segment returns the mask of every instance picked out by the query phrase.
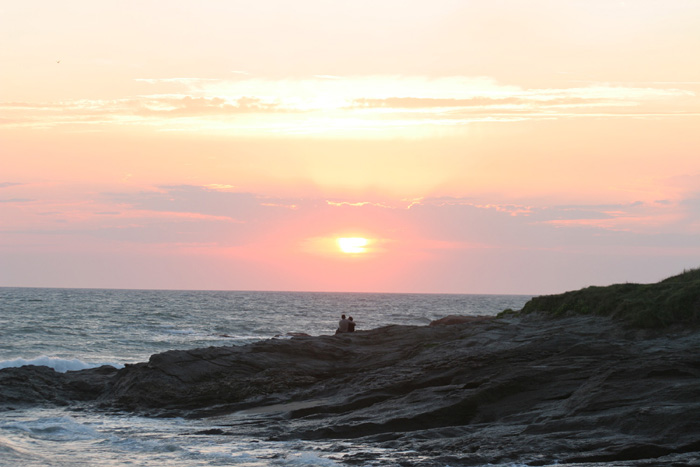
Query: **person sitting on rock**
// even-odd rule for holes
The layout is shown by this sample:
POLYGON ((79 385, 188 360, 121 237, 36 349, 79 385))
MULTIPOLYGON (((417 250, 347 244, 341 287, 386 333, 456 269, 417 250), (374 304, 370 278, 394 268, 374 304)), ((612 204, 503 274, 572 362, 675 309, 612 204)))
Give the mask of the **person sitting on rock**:
POLYGON ((346 319, 346 315, 342 313, 341 319, 339 322, 339 326, 337 330, 336 329, 336 334, 349 332, 349 320, 346 319))
POLYGON ((346 332, 354 332, 355 330, 356 323, 353 321, 353 317, 351 315, 348 319, 348 331, 346 332))

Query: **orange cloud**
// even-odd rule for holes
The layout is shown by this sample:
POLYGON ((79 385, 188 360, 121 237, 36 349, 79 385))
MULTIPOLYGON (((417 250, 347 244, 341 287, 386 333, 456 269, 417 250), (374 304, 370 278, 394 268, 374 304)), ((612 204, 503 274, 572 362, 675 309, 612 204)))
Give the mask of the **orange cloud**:
POLYGON ((232 101, 219 97, 197 97, 185 96, 174 98, 151 98, 147 100, 134 100, 131 104, 137 107, 136 113, 142 115, 169 115, 178 117, 183 116, 218 115, 240 114, 244 113, 275 112, 284 111, 276 103, 265 103, 262 99, 253 97, 242 97, 232 101))
POLYGON ((633 115, 639 118, 669 116, 697 116, 700 112, 694 84, 659 83, 642 86, 623 83, 616 85, 592 83, 588 86, 537 89, 501 84, 492 79, 455 76, 431 80, 421 77, 360 76, 329 79, 316 77, 295 80, 221 79, 173 78, 169 79, 139 80, 154 87, 175 83, 182 88, 180 93, 156 93, 124 96, 112 99, 74 99, 37 103, 14 101, 0 104, 4 117, 0 124, 7 126, 49 127, 61 125, 85 125, 176 126, 181 131, 214 131, 235 123, 244 134, 346 134, 365 137, 380 130, 387 136, 416 134, 416 127, 424 130, 437 126, 461 127, 476 122, 508 122, 555 117, 615 117, 633 115))

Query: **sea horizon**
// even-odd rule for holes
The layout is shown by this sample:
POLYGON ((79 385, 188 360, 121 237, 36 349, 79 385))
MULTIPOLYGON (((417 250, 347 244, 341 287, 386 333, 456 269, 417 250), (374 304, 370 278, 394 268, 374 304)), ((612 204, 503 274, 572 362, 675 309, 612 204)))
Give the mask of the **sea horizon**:
POLYGON ((533 297, 545 294, 517 293, 446 292, 405 292, 395 291, 391 292, 363 291, 315 290, 275 290, 253 289, 214 289, 192 288, 155 288, 113 287, 97 287, 33 286, 24 286, 0 285, 0 289, 48 289, 71 290, 138 291, 161 291, 165 292, 170 291, 175 292, 179 291, 186 292, 230 292, 253 293, 286 293, 331 294, 374 294, 397 295, 466 295, 489 296, 528 296, 533 297))

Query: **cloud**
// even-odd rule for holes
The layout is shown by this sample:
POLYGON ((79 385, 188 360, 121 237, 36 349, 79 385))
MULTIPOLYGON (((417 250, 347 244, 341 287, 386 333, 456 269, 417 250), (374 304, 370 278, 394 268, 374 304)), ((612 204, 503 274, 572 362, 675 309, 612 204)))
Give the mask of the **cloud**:
POLYGON ((133 101, 129 104, 137 107, 137 115, 153 116, 157 115, 178 117, 195 116, 228 115, 246 113, 262 113, 283 111, 278 104, 263 102, 261 98, 251 97, 242 97, 232 101, 219 97, 197 97, 186 96, 170 98, 152 98, 145 100, 133 101))
POLYGON ((695 231, 697 235, 700 235, 700 193, 696 193, 692 196, 680 202, 686 216, 685 223, 691 227, 695 231))
MULTIPOLYGON (((575 248, 613 246, 625 247, 632 244, 658 247, 663 244, 667 235, 675 235, 673 239, 684 238, 682 245, 690 246, 694 230, 680 227, 678 210, 676 205, 637 202, 622 204, 580 205, 541 205, 493 204, 480 202, 470 199, 448 198, 428 198, 413 204, 409 210, 413 215, 412 221, 429 227, 429 237, 443 240, 524 248, 575 248)), ((676 245, 668 241, 666 245, 676 245)))
POLYGON ((357 98, 352 101, 352 106, 356 108, 394 110, 431 110, 450 109, 453 116, 458 115, 453 111, 460 110, 464 113, 481 113, 485 112, 514 113, 578 114, 585 115, 593 111, 597 113, 608 112, 614 115, 621 108, 636 108, 646 104, 654 103, 664 100, 695 98, 694 92, 675 88, 650 88, 599 86, 594 85, 585 88, 537 89, 515 89, 499 93, 491 97, 488 91, 468 98, 407 96, 403 97, 357 98))
POLYGON ((471 197, 432 197, 392 202, 370 198, 343 199, 270 197, 260 193, 238 192, 226 185, 166 185, 135 193, 106 193, 89 203, 59 203, 60 211, 47 212, 48 203, 33 203, 29 208, 31 223, 2 226, 5 238, 23 238, 29 249, 48 244, 60 245, 66 251, 84 252, 86 246, 116 259, 122 251, 138 252, 144 262, 190 258, 193 265, 208 257, 235 267, 254 264, 270 275, 276 268, 328 270, 332 266, 323 261, 344 261, 336 255, 335 238, 342 235, 363 236, 376 242, 371 261, 381 271, 415 275, 416 284, 405 286, 402 290, 425 287, 425 271, 435 271, 435 290, 445 290, 439 283, 455 280, 453 291, 465 290, 465 281, 479 285, 475 290, 488 290, 489 281, 499 281, 498 274, 532 274, 534 283, 520 288, 534 292, 558 286, 562 268, 585 268, 583 285, 626 276, 612 272, 615 265, 639 262, 639 258, 675 266, 700 257, 697 220, 700 216, 700 197, 695 193, 682 202, 561 205, 498 203, 471 197), (325 256, 309 250, 320 241, 331 250, 325 256), (681 210, 686 216, 679 220, 669 216, 681 210), (485 271, 491 271, 491 279, 484 277, 485 271), (668 229, 658 227, 671 221, 668 229))
POLYGON ((345 201, 333 201, 327 200, 326 203, 330 206, 340 207, 344 206, 351 207, 360 207, 371 206, 392 209, 389 205, 382 203, 367 201, 357 201, 353 202, 345 201))
POLYGON ((105 194, 104 197, 110 201, 127 205, 132 209, 159 212, 186 213, 195 213, 203 215, 222 216, 239 220, 248 218, 260 204, 258 199, 254 194, 213 190, 202 186, 182 185, 162 186, 154 191, 125 194, 105 194))
POLYGON ((235 191, 235 186, 227 184, 208 184, 203 186, 207 189, 218 191, 235 191))
POLYGON ((223 80, 215 78, 180 77, 176 77, 174 78, 135 78, 134 81, 138 82, 142 82, 150 84, 171 83, 181 84, 185 86, 189 86, 198 85, 205 83, 212 82, 219 82, 223 80))
MULTIPOLYGON (((694 194, 680 202, 561 205, 494 203, 484 199, 449 197, 437 197, 390 202, 382 200, 270 197, 255 193, 240 192, 227 185, 162 185, 152 190, 133 193, 104 193, 91 204, 62 204, 61 210, 46 218, 45 228, 53 229, 58 216, 70 220, 73 227, 95 235, 135 242, 156 241, 160 236, 170 242, 220 242, 224 244, 243 244, 270 235, 306 236, 314 230, 319 236, 350 231, 366 232, 382 238, 400 238, 404 236, 422 239, 425 248, 430 244, 453 248, 490 248, 527 249, 627 247, 628 245, 662 247, 666 238, 673 236, 673 245, 692 246, 700 229, 700 196, 694 194)), ((47 204, 28 198, 3 199, 2 204, 30 202, 45 213, 47 204)))
POLYGON ((70 125, 86 126, 115 125, 154 125, 171 126, 172 119, 181 118, 199 119, 203 122, 209 119, 217 120, 231 118, 242 115, 279 113, 291 111, 273 102, 266 102, 259 98, 245 96, 234 99, 218 97, 199 97, 187 95, 175 96, 146 96, 108 100, 95 100, 83 99, 70 101, 42 103, 38 104, 0 103, 0 110, 4 110, 8 116, 0 121, 0 125, 15 127, 47 128, 70 125))
POLYGON ((35 199, 25 198, 10 198, 8 199, 0 199, 0 203, 27 203, 36 201, 35 199))
POLYGON ((563 99, 559 98, 543 100, 535 100, 518 97, 501 97, 497 98, 485 97, 477 97, 464 99, 444 98, 400 97, 390 97, 379 99, 360 98, 353 101, 353 105, 360 108, 407 109, 469 108, 474 109, 507 109, 514 110, 529 108, 535 103, 542 107, 561 106, 599 105, 607 101, 599 99, 589 99, 577 98, 563 99))
POLYGON ((6 188, 15 186, 19 186, 23 185, 22 183, 12 182, 0 182, 0 189, 2 188, 6 188))
POLYGON ((0 125, 46 127, 61 125, 143 125, 201 131, 206 129, 235 128, 244 133, 276 133, 309 134, 339 131, 367 131, 381 129, 388 133, 407 132, 414 134, 416 125, 426 127, 451 125, 457 127, 474 122, 487 121, 493 122, 564 117, 664 117, 695 116, 700 113, 696 94, 681 83, 617 84, 593 83, 589 85, 555 88, 529 88, 501 83, 489 77, 452 76, 436 78, 417 76, 344 76, 320 75, 297 79, 262 79, 242 75, 227 79, 183 78, 137 79, 159 91, 107 100, 78 99, 55 102, 12 102, 0 103, 4 115, 0 125), (183 119, 178 128, 174 119, 183 119), (178 92, 172 94, 173 84, 178 92), (305 119, 297 118, 303 112, 305 119))

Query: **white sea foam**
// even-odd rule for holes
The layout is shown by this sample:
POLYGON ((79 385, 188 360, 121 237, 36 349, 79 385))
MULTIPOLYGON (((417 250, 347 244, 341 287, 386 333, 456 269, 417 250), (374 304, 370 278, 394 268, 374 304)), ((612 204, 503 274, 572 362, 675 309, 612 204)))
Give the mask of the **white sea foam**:
POLYGON ((337 466, 340 465, 333 460, 327 458, 319 457, 317 454, 309 452, 299 452, 295 453, 290 453, 286 458, 286 465, 292 465, 328 467, 337 466))
POLYGON ((0 466, 18 466, 20 465, 25 467, 44 466, 50 465, 50 457, 39 454, 29 447, 22 446, 21 443, 16 442, 5 437, 0 437, 0 466))
POLYGON ((62 417, 53 417, 41 418, 21 423, 8 423, 1 426, 4 429, 13 429, 28 432, 33 438, 56 441, 70 441, 99 439, 103 437, 100 433, 90 426, 80 423, 67 415, 62 417))
POLYGON ((56 357, 44 356, 40 356, 32 359, 16 358, 16 359, 0 361, 0 369, 27 366, 25 365, 47 366, 59 372, 76 371, 85 369, 96 368, 105 365, 112 366, 119 369, 124 367, 120 364, 111 362, 104 362, 88 363, 78 359, 64 359, 56 357))
POLYGON ((164 327, 163 330, 164 333, 178 335, 195 335, 199 334, 198 332, 193 329, 175 329, 168 327, 164 327))

